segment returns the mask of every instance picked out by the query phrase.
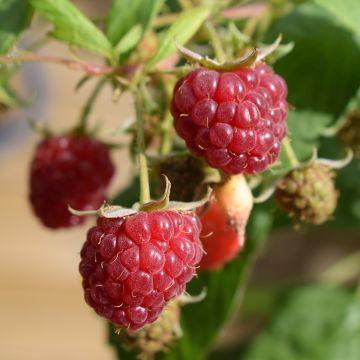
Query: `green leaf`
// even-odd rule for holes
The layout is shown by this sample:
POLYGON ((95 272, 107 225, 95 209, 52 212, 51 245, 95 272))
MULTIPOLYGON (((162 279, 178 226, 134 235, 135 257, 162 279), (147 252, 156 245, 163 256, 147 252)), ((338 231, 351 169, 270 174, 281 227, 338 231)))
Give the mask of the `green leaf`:
POLYGON ((205 287, 207 290, 207 295, 205 299, 198 303, 188 305, 182 308, 181 319, 181 326, 183 335, 169 352, 163 354, 160 358, 164 359, 193 360, 203 359, 209 351, 212 343, 226 321, 234 310, 234 308, 239 306, 241 298, 241 293, 245 285, 245 279, 249 265, 253 260, 255 255, 266 239, 271 227, 272 220, 272 216, 270 212, 258 208, 253 211, 247 229, 247 239, 245 247, 236 260, 228 264, 221 270, 210 272, 200 272, 198 278, 193 279, 187 287, 187 292, 193 295, 199 294, 205 287))
POLYGON ((319 6, 312 4, 305 4, 298 7, 292 12, 275 22, 268 33, 266 41, 271 41, 282 32, 284 44, 293 41, 295 46, 292 52, 285 57, 280 59, 275 65, 275 69, 287 82, 289 89, 288 101, 298 109, 309 109, 320 112, 332 113, 335 117, 340 114, 357 89, 360 83, 360 71, 353 71, 358 68, 360 53, 360 43, 350 31, 340 26, 319 6))
POLYGON ((30 21, 32 13, 32 10, 27 0, 1 0, 0 3, 0 54, 6 54, 11 48, 14 44, 17 38, 22 32, 26 27, 30 21))
POLYGON ((196 7, 182 12, 175 21, 162 35, 159 41, 158 49, 152 59, 147 63, 146 67, 149 68, 154 65, 159 61, 170 55, 176 51, 175 42, 182 45, 189 41, 192 37, 199 29, 210 13, 209 7, 196 7))
POLYGON ((358 360, 360 356, 360 301, 347 290, 322 286, 312 286, 295 291, 287 302, 275 316, 266 330, 257 337, 242 360, 344 360, 358 360))
POLYGON ((121 54, 126 52, 128 51, 135 46, 140 40, 142 36, 142 27, 139 25, 134 25, 129 31, 118 43, 115 49, 117 54, 121 54))
POLYGON ((339 323, 332 340, 328 346, 328 348, 323 350, 326 354, 326 360, 340 360, 344 359, 353 360, 360 359, 360 306, 359 301, 353 301, 348 307, 345 315, 341 323, 339 323))
POLYGON ((31 5, 33 6, 35 10, 53 24, 54 28, 50 35, 59 40, 67 43, 98 54, 104 56, 109 59, 113 59, 114 57, 112 46, 104 34, 83 14, 68 0, 30 0, 31 5))
POLYGON ((116 47, 118 55, 125 52, 136 46, 150 26, 151 21, 158 13, 164 3, 164 0, 149 0, 145 1, 141 0, 113 0, 108 15, 106 25, 106 34, 111 43, 116 47), (119 45, 124 42, 128 45, 119 45), (129 31, 133 33, 130 37, 129 31))
POLYGON ((317 4, 321 6, 333 14, 333 15, 339 22, 353 31, 360 35, 360 4, 358 0, 314 0, 317 4))
POLYGON ((318 148, 319 144, 319 139, 324 130, 329 126, 332 120, 331 116, 327 114, 310 111, 297 111, 290 111, 287 120, 287 124, 292 145, 299 160, 305 160, 310 158, 315 147, 318 148))

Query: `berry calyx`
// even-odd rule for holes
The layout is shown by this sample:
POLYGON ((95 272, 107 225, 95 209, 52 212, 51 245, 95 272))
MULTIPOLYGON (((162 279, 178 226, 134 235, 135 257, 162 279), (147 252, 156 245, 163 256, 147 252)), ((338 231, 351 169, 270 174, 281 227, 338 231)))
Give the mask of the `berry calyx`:
POLYGON ((41 141, 36 148, 30 171, 30 202, 35 213, 44 225, 50 228, 70 227, 84 223, 85 219, 68 212, 68 206, 82 210, 97 208, 104 202, 106 190, 114 173, 114 168, 107 147, 95 139, 83 136, 50 136, 41 141))
POLYGON ((86 302, 100 315, 106 318, 119 327, 136 330, 156 320, 169 300, 182 294, 186 284, 194 276, 196 268, 202 257, 202 249, 199 237, 201 225, 197 216, 191 213, 167 210, 146 212, 142 211, 130 216, 114 218, 99 217, 96 226, 88 230, 87 239, 81 251, 80 272, 83 278, 83 285, 86 302))
POLYGON ((284 80, 279 76, 273 73, 268 66, 261 62, 252 67, 245 67, 227 72, 223 72, 201 68, 196 68, 179 80, 175 87, 171 107, 175 128, 179 136, 185 140, 187 146, 194 155, 205 159, 211 167, 219 168, 229 174, 238 174, 242 173, 255 174, 263 171, 278 159, 282 140, 286 133, 285 121, 287 114, 287 87, 284 80))
POLYGON ((204 250, 204 255, 200 264, 200 270, 212 270, 220 267, 235 258, 245 242, 245 229, 253 204, 253 199, 252 194, 243 176, 237 175, 230 178, 222 184, 218 185, 214 188, 214 195, 205 211, 197 210, 202 224, 202 230, 200 238, 202 242, 204 250))
POLYGON ((328 166, 316 162, 301 168, 294 169, 278 182, 275 193, 275 198, 279 206, 285 210, 289 216, 300 222, 314 224, 321 224, 328 220, 335 210, 337 203, 338 193, 335 188, 334 182, 335 172, 328 166))

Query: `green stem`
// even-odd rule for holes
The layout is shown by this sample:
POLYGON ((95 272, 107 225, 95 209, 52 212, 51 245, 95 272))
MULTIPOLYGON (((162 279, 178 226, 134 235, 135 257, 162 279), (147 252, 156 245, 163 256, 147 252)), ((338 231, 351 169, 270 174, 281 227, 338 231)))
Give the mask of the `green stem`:
POLYGON ((147 87, 144 82, 140 82, 140 90, 142 94, 142 97, 143 105, 148 112, 150 112, 155 109, 157 108, 157 104, 152 97, 147 87))
POLYGON ((171 133, 173 121, 173 118, 169 110, 171 102, 173 91, 174 84, 171 80, 170 83, 167 78, 161 75, 161 80, 164 92, 165 98, 165 106, 166 110, 164 114, 161 126, 161 132, 160 155, 166 155, 171 151, 172 145, 171 133))
POLYGON ((299 166, 299 162, 293 149, 290 143, 290 141, 288 137, 285 137, 283 140, 282 146, 285 154, 289 163, 292 167, 296 167, 299 166))
POLYGON ((168 154, 171 150, 172 145, 171 141, 171 137, 172 119, 173 121, 170 111, 167 110, 162 124, 162 134, 160 148, 160 155, 164 155, 168 154))
POLYGON ((106 79, 101 79, 96 85, 94 89, 91 93, 88 99, 84 105, 82 109, 79 122, 78 127, 79 130, 83 131, 86 129, 89 115, 91 112, 95 102, 102 88, 106 82, 106 79))
POLYGON ((136 114, 137 126, 137 155, 139 167, 140 187, 140 205, 150 201, 150 196, 149 179, 148 172, 147 161, 145 153, 144 130, 143 117, 143 106, 144 106, 141 92, 137 89, 134 89, 134 97, 136 114))
POLYGON ((224 63, 226 60, 226 55, 224 49, 223 49, 221 41, 214 26, 211 22, 207 21, 204 25, 209 37, 217 59, 220 63, 224 63))

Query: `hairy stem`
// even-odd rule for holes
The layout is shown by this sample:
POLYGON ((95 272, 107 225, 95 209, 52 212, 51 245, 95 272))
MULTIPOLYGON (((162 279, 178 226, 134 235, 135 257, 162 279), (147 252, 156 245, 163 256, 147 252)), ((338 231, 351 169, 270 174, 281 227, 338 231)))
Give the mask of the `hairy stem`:
POLYGON ((282 146, 287 159, 289 163, 292 167, 297 167, 299 164, 299 162, 293 149, 291 145, 290 140, 287 136, 283 140, 282 146))
POLYGON ((160 155, 164 155, 168 154, 171 150, 172 145, 171 140, 172 117, 172 116, 170 112, 171 111, 166 111, 162 125, 162 135, 160 147, 160 155))
POLYGON ((128 80, 121 75, 133 74, 136 70, 136 66, 110 66, 86 63, 81 61, 58 57, 50 55, 41 54, 37 54, 23 50, 16 49, 16 54, 12 55, 0 55, 0 65, 27 62, 39 62, 59 64, 64 65, 73 70, 77 70, 82 71, 87 74, 93 76, 97 76, 101 75, 112 74, 116 75, 119 80, 124 84, 128 84, 128 80))
POLYGON ((93 109, 94 103, 106 82, 106 79, 101 79, 96 85, 82 109, 82 111, 80 117, 78 128, 83 131, 86 129, 87 124, 89 115, 93 109))
POLYGON ((144 133, 143 114, 143 108, 144 106, 141 91, 134 89, 134 97, 136 114, 137 132, 137 138, 136 136, 137 144, 137 155, 139 167, 140 187, 140 205, 150 201, 150 195, 149 180, 147 162, 145 151, 144 133))
POLYGON ((173 118, 169 110, 170 108, 174 85, 172 81, 168 81, 167 77, 163 76, 161 77, 162 85, 164 90, 164 94, 166 98, 165 104, 166 110, 164 114, 161 126, 161 134, 160 155, 166 155, 171 151, 172 145, 171 133, 172 127, 173 118))

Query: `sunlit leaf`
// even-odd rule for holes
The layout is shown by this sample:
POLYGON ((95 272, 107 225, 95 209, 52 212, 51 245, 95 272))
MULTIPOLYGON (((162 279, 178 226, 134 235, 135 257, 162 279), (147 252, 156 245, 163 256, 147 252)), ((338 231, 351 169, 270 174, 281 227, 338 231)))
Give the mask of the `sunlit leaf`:
POLYGON ((198 7, 184 11, 181 13, 170 27, 166 30, 164 32, 160 38, 158 48, 155 54, 147 64, 146 67, 150 67, 154 65, 159 61, 170 55, 176 51, 176 43, 182 45, 189 41, 198 30, 209 15, 210 11, 208 7, 198 7))
POLYGON ((114 57, 112 46, 104 34, 83 14, 68 0, 30 0, 31 4, 37 12, 46 18, 54 27, 50 34, 55 38, 68 44, 76 46, 104 56, 110 59, 114 57))

